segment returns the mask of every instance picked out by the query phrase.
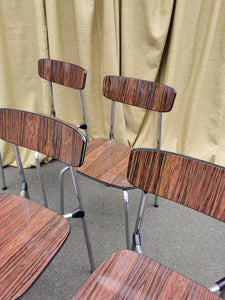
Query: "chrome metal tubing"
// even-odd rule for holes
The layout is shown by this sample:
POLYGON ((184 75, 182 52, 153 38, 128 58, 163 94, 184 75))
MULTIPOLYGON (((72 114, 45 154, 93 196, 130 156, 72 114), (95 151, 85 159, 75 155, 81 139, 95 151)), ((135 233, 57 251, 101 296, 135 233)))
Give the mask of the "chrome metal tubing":
POLYGON ((209 289, 211 291, 215 293, 215 292, 219 292, 220 290, 219 286, 217 284, 213 284, 209 289))
POLYGON ((157 149, 160 149, 161 147, 161 138, 162 122, 162 112, 158 112, 158 123, 157 138, 157 149))
MULTIPOLYGON (((87 248, 90 264, 91 268, 91 272, 93 272, 95 269, 93 254, 90 241, 89 234, 86 222, 86 220, 85 216, 82 218, 81 218, 84 234, 87 248)), ((83 210, 81 195, 80 190, 79 192, 79 187, 77 179, 76 171, 75 167, 71 167, 70 165, 70 169, 73 182, 76 196, 78 204, 78 208, 79 206, 80 210, 83 210)))
POLYGON ((64 189, 63 176, 66 171, 69 170, 69 166, 66 167, 60 171, 59 180, 59 192, 60 208, 60 214, 63 215, 64 213, 64 189))
MULTIPOLYGON (((134 231, 133 235, 139 235, 140 237, 140 230, 144 212, 146 200, 148 195, 149 194, 142 191, 141 198, 139 206, 138 212, 134 229, 134 231)), ((138 252, 142 250, 140 249, 141 245, 136 245, 135 246, 135 241, 133 238, 132 243, 131 250, 135 250, 137 247, 138 246, 138 252)))
POLYGON ((131 244, 130 243, 130 234, 129 217, 129 203, 128 192, 125 190, 123 190, 124 204, 125 220, 126 236, 126 245, 127 249, 130 249, 131 244))
POLYGON ((115 107, 115 102, 116 101, 112 100, 111 107, 111 116, 110 131, 110 139, 113 140, 114 138, 113 130, 114 128, 114 123, 115 107))
POLYGON ((2 161, 1 154, 0 155, 0 175, 2 186, 2 190, 5 190, 6 188, 5 179, 3 169, 2 161))
MULTIPOLYGON (((85 113, 83 102, 83 99, 81 90, 79 90, 79 95, 81 108, 82 112, 83 118, 84 123, 87 125, 85 113)), ((89 138, 88 129, 89 128, 85 129, 87 141, 89 141, 89 138)))
POLYGON ((27 182, 26 180, 24 171, 21 160, 18 148, 18 146, 14 144, 12 144, 13 150, 15 157, 17 165, 17 169, 18 169, 21 180, 21 186, 20 195, 23 197, 27 197, 25 198, 30 199, 28 188, 27 182))
POLYGON ((48 82, 48 86, 49 94, 51 105, 51 116, 54 117, 55 117, 56 113, 55 112, 54 102, 53 99, 52 84, 50 81, 46 81, 48 82))
POLYGON ((43 203, 46 208, 48 208, 48 205, 47 198, 45 190, 43 181, 42 179, 40 167, 39 154, 36 150, 35 152, 35 162, 37 170, 37 171, 39 182, 41 188, 43 199, 43 203))
MULTIPOLYGON (((157 149, 161 149, 161 139, 162 123, 162 112, 158 112, 158 123, 157 138, 157 149)), ((158 197, 159 196, 155 195, 155 201, 154 206, 157 207, 159 206, 158 201, 158 197)))

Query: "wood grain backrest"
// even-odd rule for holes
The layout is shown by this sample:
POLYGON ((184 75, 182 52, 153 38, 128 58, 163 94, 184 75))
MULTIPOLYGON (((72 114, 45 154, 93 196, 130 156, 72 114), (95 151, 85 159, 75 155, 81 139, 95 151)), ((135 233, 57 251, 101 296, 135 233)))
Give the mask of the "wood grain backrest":
POLYGON ((81 90, 85 87, 86 79, 86 74, 87 74, 86 70, 79 66, 72 64, 55 60, 49 59, 39 59, 38 64, 38 70, 39 76, 46 80, 72 88, 76 89, 81 90))
POLYGON ((176 96, 176 91, 172 88, 168 86, 144 80, 118 76, 106 76, 103 80, 103 95, 109 99, 127 104, 132 105, 150 110, 161 112, 167 112, 171 110, 176 96))
POLYGON ((86 139, 84 135, 70 125, 50 116, 40 115, 24 111, 11 109, 0 109, 0 138, 5 141, 39 152, 63 162, 74 167, 82 165, 86 146, 86 139))
POLYGON ((174 201, 189 207, 225 222, 225 168, 209 163, 188 157, 176 154, 158 150, 146 149, 136 149, 131 152, 128 169, 128 180, 130 183, 146 192, 152 193, 174 201))

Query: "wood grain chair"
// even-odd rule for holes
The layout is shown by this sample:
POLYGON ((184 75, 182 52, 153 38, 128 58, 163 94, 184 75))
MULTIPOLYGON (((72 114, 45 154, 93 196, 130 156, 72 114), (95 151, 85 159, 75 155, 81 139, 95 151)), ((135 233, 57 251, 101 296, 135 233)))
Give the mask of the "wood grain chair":
POLYGON ((81 166, 84 158, 86 146, 86 137, 75 128, 68 124, 60 120, 50 116, 46 116, 19 110, 9 109, 0 109, 0 138, 3 140, 12 144, 17 164, 21 179, 21 188, 20 195, 29 199, 29 192, 24 170, 21 161, 18 146, 20 146, 39 152, 56 159, 64 163, 69 166, 72 175, 78 206, 79 207, 72 212, 64 215, 65 218, 81 218, 85 238, 92 272, 94 268, 93 256, 83 208, 81 196, 77 182, 76 167, 81 166))
MULTIPOLYGON (((114 140, 113 127, 114 127, 115 101, 134 106, 144 109, 159 112, 158 132, 157 141, 157 147, 160 147, 161 137, 161 132, 162 112, 169 112, 172 108, 176 94, 176 92, 173 88, 160 84, 138 79, 116 76, 106 76, 103 80, 103 95, 107 98, 112 100, 110 132, 109 139, 99 138, 93 140, 87 143, 87 147, 84 164, 77 169, 79 173, 106 185, 123 190, 125 214, 126 244, 128 250, 131 245, 130 241, 129 222, 129 209, 128 190, 135 188, 127 179, 127 169, 130 152, 133 148, 119 143, 114 140)), ((64 199, 61 197, 62 203, 64 199)), ((63 203, 61 205, 63 208, 63 203)))
MULTIPOLYGON (((140 225, 142 218, 147 193, 152 193, 176 202, 224 222, 225 222, 225 168, 206 162, 201 161, 196 159, 164 151, 149 149, 135 149, 131 151, 128 169, 128 181, 136 187, 142 190, 144 195, 140 204, 140 208, 137 215, 137 223, 134 231, 133 248, 139 251, 140 245, 135 243, 140 240, 140 225)), ((74 295, 73 299, 167 299, 222 299, 215 293, 225 287, 225 277, 209 288, 203 286, 139 253, 128 250, 122 250, 114 253, 101 264, 74 295)))
MULTIPOLYGON (((61 85, 65 87, 74 89, 78 91, 83 120, 82 120, 81 124, 73 125, 81 129, 85 130, 87 141, 89 138, 86 119, 84 107, 83 103, 82 90, 85 88, 87 71, 80 66, 69 63, 51 59, 38 59, 38 73, 40 77, 47 81, 48 85, 50 104, 51 102, 51 116, 56 118, 57 114, 55 108, 53 93, 53 84, 57 84, 61 85)), ((35 161, 37 169, 40 184, 45 206, 48 207, 47 198, 43 182, 41 175, 39 157, 38 152, 35 152, 35 161)), ((64 101, 64 98, 59 100, 64 101)), ((70 169, 66 167, 66 170, 70 169)))
POLYGON ((16 299, 22 295, 32 284, 40 274, 58 251, 66 239, 70 231, 70 226, 67 220, 63 217, 52 211, 29 200, 18 195, 5 193, 0 195, 0 217, 1 221, 0 230, 0 268, 1 272, 0 281, 0 299, 16 299))

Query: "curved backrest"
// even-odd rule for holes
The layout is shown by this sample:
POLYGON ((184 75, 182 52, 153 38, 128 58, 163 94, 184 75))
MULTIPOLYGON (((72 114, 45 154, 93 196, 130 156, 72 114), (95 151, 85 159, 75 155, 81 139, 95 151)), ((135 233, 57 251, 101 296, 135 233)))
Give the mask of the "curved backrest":
POLYGON ((189 207, 225 222, 225 168, 213 164, 188 157, 163 151, 150 149, 136 149, 131 152, 128 169, 128 180, 130 183, 146 192, 152 193, 174 201, 189 207))
POLYGON ((49 116, 37 114, 19 110, 9 109, 0 109, 0 138, 8 142, 39 152, 63 162, 70 166, 76 167, 82 165, 86 147, 86 140, 85 136, 67 123, 65 123, 58 119, 49 116))
POLYGON ((38 70, 39 76, 46 80, 72 88, 80 90, 84 89, 86 81, 86 74, 87 74, 86 70, 79 66, 72 64, 55 60, 49 59, 39 59, 38 62, 38 70))
POLYGON ((144 80, 118 76, 106 76, 103 80, 103 95, 107 98, 116 101, 120 102, 155 111, 162 112, 167 112, 171 110, 176 96, 176 92, 173 88, 160 84, 144 80))

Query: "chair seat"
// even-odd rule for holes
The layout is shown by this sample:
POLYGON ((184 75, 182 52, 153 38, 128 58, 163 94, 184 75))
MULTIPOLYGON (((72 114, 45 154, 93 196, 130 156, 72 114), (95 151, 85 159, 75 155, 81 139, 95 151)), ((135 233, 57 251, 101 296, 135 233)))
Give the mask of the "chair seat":
POLYGON ((73 299, 99 299, 97 300, 106 299, 108 300, 113 299, 155 299, 159 300, 168 299, 211 299, 222 299, 206 288, 164 266, 154 261, 147 257, 128 250, 122 250, 114 253, 102 263, 73 296, 73 299))
POLYGON ((13 299, 18 297, 23 294, 43 270, 59 249, 68 235, 70 230, 70 226, 67 220, 63 217, 54 212, 35 203, 25 198, 16 195, 8 194, 0 194, 0 275, 0 299, 13 299))
POLYGON ((107 185, 123 189, 130 189, 135 188, 127 181, 127 170, 129 158, 130 153, 133 148, 116 142, 108 139, 99 138, 88 142, 83 165, 77 169, 78 172, 89 177, 107 185))

